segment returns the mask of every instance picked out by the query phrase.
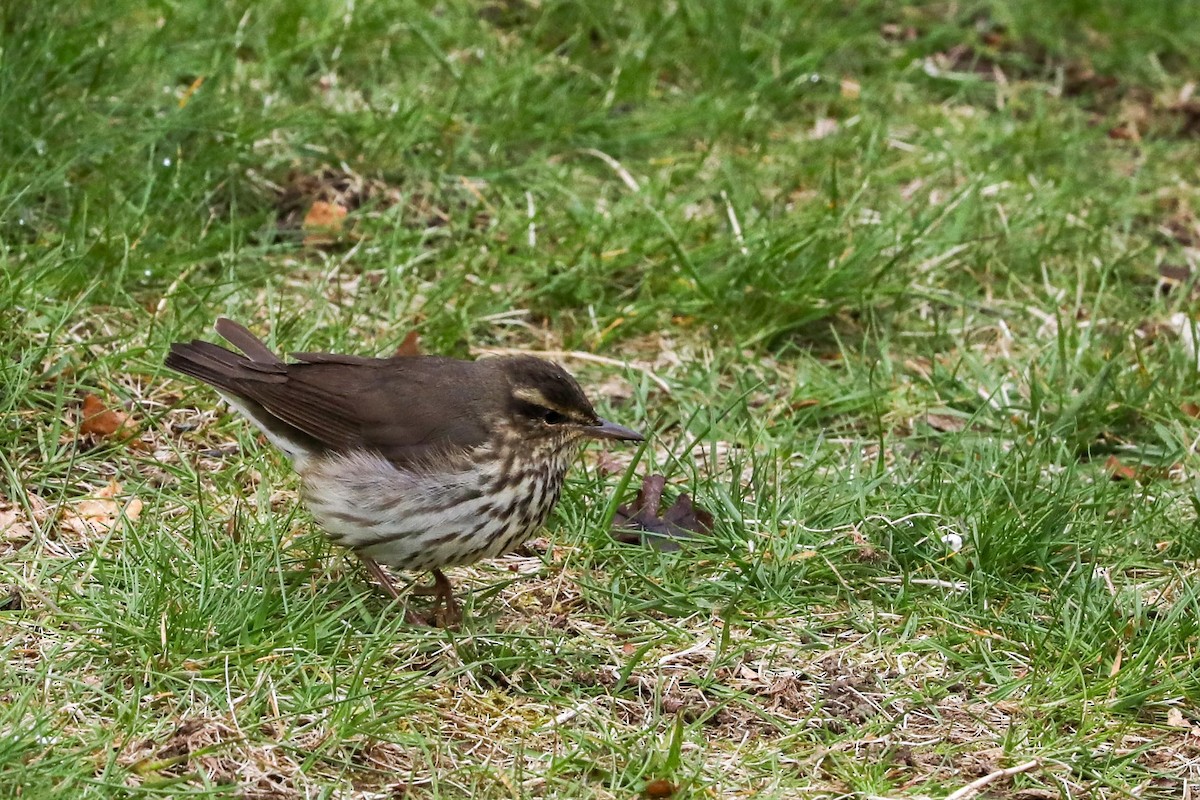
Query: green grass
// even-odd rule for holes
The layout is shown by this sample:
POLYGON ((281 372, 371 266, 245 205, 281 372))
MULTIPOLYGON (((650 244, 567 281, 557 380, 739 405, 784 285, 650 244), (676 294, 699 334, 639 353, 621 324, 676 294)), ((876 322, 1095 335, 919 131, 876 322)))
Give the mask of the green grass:
POLYGON ((1200 27, 1173 2, 712 2, 136 3, 30 3, 0 11, 0 655, 0 795, 19 797, 633 797, 665 779, 680 797, 941 797, 996 769, 1039 761, 986 787, 992 797, 1178 798, 1200 779, 1200 611, 1196 360, 1166 321, 1195 311, 1193 280, 1164 292, 1158 271, 1197 263, 1200 139, 1185 88, 1200 80, 1200 27), (463 356, 496 348, 593 353, 628 366, 566 358, 607 416, 655 433, 645 450, 584 455, 542 540, 516 556, 454 572, 468 615, 456 632, 413 627, 310 522, 287 463, 209 392, 160 367, 170 341, 210 334, 216 315, 239 318, 280 349, 388 354, 415 328, 427 350, 463 356), (712 538, 669 554, 619 544, 606 531, 612 511, 655 471, 716 517, 712 538), (326 166, 379 182, 336 247, 318 249, 281 221, 276 190, 326 166), (80 405, 89 393, 132 416, 134 440, 80 436, 80 405), (1137 480, 1112 480, 1119 461, 1137 480))

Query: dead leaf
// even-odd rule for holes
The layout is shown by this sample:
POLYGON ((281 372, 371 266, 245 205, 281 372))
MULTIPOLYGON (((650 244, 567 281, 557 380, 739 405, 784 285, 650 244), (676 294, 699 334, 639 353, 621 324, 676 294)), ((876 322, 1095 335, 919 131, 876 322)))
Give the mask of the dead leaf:
POLYGON ((338 203, 314 200, 303 220, 302 227, 305 233, 303 244, 307 247, 321 247, 330 245, 336 242, 343 232, 344 221, 348 213, 348 209, 338 203))
POLYGON ((1105 468, 1112 480, 1117 481, 1128 480, 1132 481, 1137 479, 1137 470, 1133 467, 1122 463, 1116 455, 1111 455, 1106 459, 1105 468))
POLYGON ((95 395, 89 393, 84 397, 79 428, 81 435, 99 438, 105 438, 113 436, 120 432, 125 436, 131 436, 136 432, 136 428, 127 414, 110 408, 95 395))
POLYGON ((1194 402, 1186 401, 1179 406, 1181 412, 1190 417, 1195 418, 1200 418, 1200 405, 1194 402))
POLYGON ((123 517, 132 522, 138 519, 143 508, 143 503, 138 497, 132 497, 123 503, 118 500, 123 492, 122 486, 114 480, 104 487, 83 498, 76 501, 64 509, 62 520, 63 526, 82 537, 89 538, 106 533, 114 528, 123 517))
POLYGON ((29 541, 34 537, 22 509, 16 505, 0 502, 0 540, 22 544, 29 541))
POLYGON ((409 357, 421 355, 421 350, 419 344, 419 336, 417 330, 411 330, 406 336, 393 355, 399 357, 409 357))
POLYGON ((944 413, 928 412, 924 418, 925 422, 932 428, 940 432, 952 433, 961 432, 966 428, 967 420, 963 417, 944 413))
POLYGON ((657 779, 648 782, 643 789, 643 793, 644 797, 656 800, 673 796, 677 790, 677 786, 665 779, 657 779))
POLYGON ((294 170, 277 182, 258 176, 253 176, 263 188, 274 193, 278 229, 291 236, 303 232, 305 245, 324 247, 347 243, 363 235, 358 224, 346 225, 342 222, 349 212, 360 220, 373 218, 397 206, 401 207, 403 225, 424 229, 443 226, 455 219, 466 219, 469 227, 480 228, 490 224, 494 211, 479 190, 485 183, 463 179, 451 186, 423 183, 405 183, 357 174, 344 163, 338 166, 322 165, 311 171, 294 170))
POLYGON ((1131 122, 1126 122, 1112 128, 1108 132, 1108 137, 1113 140, 1130 141, 1139 141, 1141 137, 1135 124, 1131 122))
POLYGON ((1170 727, 1179 728, 1190 728, 1189 724, 1185 719, 1182 710, 1176 707, 1170 707, 1167 713, 1167 723, 1170 727))
MULTIPOLYGON (((35 538, 34 530, 23 508, 15 503, 9 503, 0 497, 0 556, 22 548, 35 538)), ((34 503, 31 498, 30 504, 34 511, 36 519, 41 506, 34 503)), ((44 521, 37 518, 38 522, 44 521)))
POLYGON ((620 506, 615 514, 611 533, 616 540, 628 544, 641 544, 663 552, 677 551, 681 549, 679 542, 709 534, 712 530, 714 520, 710 513, 693 505, 688 493, 682 493, 665 513, 660 516, 659 512, 666 483, 665 477, 661 475, 650 475, 645 478, 632 506, 620 506))
POLYGON ((859 529, 856 527, 851 529, 850 535, 852 541, 857 549, 857 557, 860 561, 867 562, 880 561, 883 557, 880 552, 859 529))

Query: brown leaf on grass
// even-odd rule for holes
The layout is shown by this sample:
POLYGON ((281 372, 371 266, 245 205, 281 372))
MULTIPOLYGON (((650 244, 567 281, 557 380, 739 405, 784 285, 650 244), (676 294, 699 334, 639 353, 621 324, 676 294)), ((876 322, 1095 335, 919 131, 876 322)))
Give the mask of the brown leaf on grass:
MULTIPOLYGON (((23 508, 0 497, 0 556, 22 548, 34 539, 34 529, 23 508)), ((37 522, 44 522, 45 512, 41 500, 34 495, 30 495, 30 503, 37 522)))
POLYGON ((1110 477, 1113 481, 1137 480, 1138 476, 1138 472, 1136 468, 1123 463, 1116 455, 1109 455, 1105 463, 1105 468, 1110 477))
POLYGON ((1190 417, 1195 418, 1200 418, 1200 405, 1194 402, 1186 401, 1179 406, 1181 412, 1190 417))
POLYGON ((114 480, 104 487, 83 498, 76 501, 63 510, 61 522, 64 527, 82 537, 87 538, 106 533, 114 528, 122 517, 134 522, 138 519, 143 508, 143 503, 138 497, 132 497, 123 502, 118 499, 123 493, 122 485, 114 480))
POLYGON ((393 355, 399 357, 409 357, 422 355, 419 343, 419 336, 416 330, 411 330, 406 336, 393 355))
POLYGON ((0 541, 10 541, 23 543, 29 541, 32 537, 32 533, 22 509, 16 505, 0 501, 0 541))
POLYGON ((424 229, 445 226, 454 219, 465 219, 471 228, 481 228, 490 224, 493 211, 480 191, 482 184, 463 179, 452 185, 437 185, 426 182, 399 183, 361 175, 343 164, 338 167, 323 165, 311 171, 293 170, 278 183, 260 176, 254 176, 264 188, 274 193, 278 230, 290 235, 302 232, 306 247, 328 247, 350 243, 360 237, 359 226, 345 218, 364 219, 397 206, 401 207, 400 219, 404 225, 424 229))
POLYGON ((875 562, 883 559, 884 555, 871 542, 868 537, 856 527, 851 529, 850 533, 851 539, 856 548, 856 555, 859 560, 865 562, 875 562))
POLYGON ((615 514, 611 533, 615 539, 626 544, 640 544, 664 552, 681 550, 680 542, 709 534, 713 526, 713 517, 705 510, 695 507, 687 493, 682 493, 664 514, 659 513, 666 481, 663 475, 650 475, 645 478, 632 506, 620 506, 615 514))
POLYGON ((956 433, 965 430, 967 421, 964 417, 950 414, 934 412, 927 412, 923 420, 933 429, 940 432, 951 433, 956 433))
POLYGON ((95 395, 89 393, 84 397, 80 417, 80 434, 97 438, 107 438, 119 434, 125 437, 130 437, 136 434, 136 426, 125 412, 112 409, 95 395))
POLYGON ((1141 137, 1136 125, 1131 122, 1125 122, 1113 127, 1108 132, 1109 139, 1124 141, 1139 141, 1141 137))
POLYGON ((295 170, 288 174, 281 185, 273 185, 277 196, 277 209, 282 227, 295 229, 309 213, 316 203, 339 207, 348 212, 354 212, 367 203, 377 203, 385 207, 401 201, 398 191, 382 181, 368 178, 348 170, 322 166, 312 172, 295 170))
POLYGON ((341 238, 344 231, 344 222, 349 210, 338 203, 314 200, 302 220, 302 228, 305 234, 303 244, 307 247, 326 247, 334 244, 341 238))
POLYGON ((650 800, 659 800, 673 796, 677 792, 677 788, 671 781, 664 779, 657 779, 647 782, 643 789, 643 795, 650 800))

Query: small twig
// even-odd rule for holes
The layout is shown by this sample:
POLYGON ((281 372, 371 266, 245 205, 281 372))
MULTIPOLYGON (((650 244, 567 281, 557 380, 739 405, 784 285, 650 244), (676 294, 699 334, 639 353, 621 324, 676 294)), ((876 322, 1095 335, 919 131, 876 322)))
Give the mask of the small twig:
POLYGON ((184 284, 191 276, 204 262, 197 262, 185 269, 171 282, 162 296, 156 305, 153 315, 156 318, 162 314, 166 308, 169 301, 182 284, 184 284))
POLYGON ((597 698, 592 698, 583 701, 570 708, 559 713, 548 725, 544 726, 539 730, 544 730, 557 727, 569 721, 590 707, 595 703, 597 698))
POLYGON ((492 217, 498 216, 495 208, 484 196, 480 191, 475 182, 469 179, 465 176, 459 176, 459 181, 464 188, 473 195, 492 217))
POLYGON ((535 221, 536 210, 534 198, 531 192, 526 191, 525 196, 527 203, 527 214, 529 221, 527 232, 528 245, 531 249, 536 248, 537 241, 536 226, 535 221))
POLYGON ((944 800, 964 800, 977 794, 982 788, 997 780, 1033 770, 1041 765, 1041 759, 1034 759, 1009 768, 994 771, 966 785, 947 796, 944 800))
POLYGON ((880 577, 873 579, 873 582, 879 584, 893 584, 897 585, 906 583, 918 585, 923 585, 947 589, 960 592, 964 591, 968 588, 966 582, 959 582, 928 578, 916 578, 906 579, 899 577, 892 577, 880 577))
POLYGON ((640 192, 640 186, 630 173, 625 169, 621 163, 611 156, 599 150, 592 148, 584 148, 580 152, 593 156, 605 162, 618 176, 627 187, 635 193, 640 192))
POLYGON ((729 221, 740 251, 744 255, 748 255, 749 251, 745 244, 743 233, 738 218, 726 191, 721 189, 720 195, 725 204, 727 215, 729 221))
POLYGON ((629 362, 581 351, 549 350, 534 351, 515 348, 485 348, 472 348, 472 353, 483 353, 499 355, 530 355, 577 360, 617 367, 634 369, 641 372, 665 392, 671 393, 671 388, 667 381, 659 376, 648 367, 629 362))

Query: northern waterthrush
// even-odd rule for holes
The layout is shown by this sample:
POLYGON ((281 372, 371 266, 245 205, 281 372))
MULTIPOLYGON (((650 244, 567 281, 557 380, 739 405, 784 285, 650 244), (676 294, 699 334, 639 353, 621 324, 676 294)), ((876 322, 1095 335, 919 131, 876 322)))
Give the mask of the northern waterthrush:
POLYGON ((211 385, 288 456, 302 479, 308 508, 333 540, 359 554, 368 570, 394 598, 399 595, 381 564, 404 570, 433 572, 434 585, 423 591, 443 601, 446 621, 458 616, 451 586, 441 569, 497 556, 517 548, 542 526, 559 498, 565 473, 580 445, 587 439, 643 440, 638 432, 599 417, 577 382, 560 366, 532 356, 493 357, 476 361, 430 356, 374 358, 324 353, 298 353, 286 364, 241 324, 221 317, 215 329, 244 356, 204 340, 173 344, 165 365, 211 385))

